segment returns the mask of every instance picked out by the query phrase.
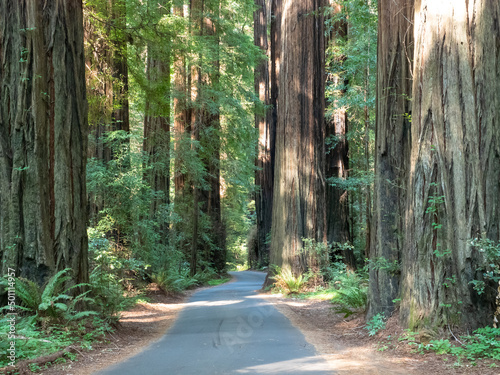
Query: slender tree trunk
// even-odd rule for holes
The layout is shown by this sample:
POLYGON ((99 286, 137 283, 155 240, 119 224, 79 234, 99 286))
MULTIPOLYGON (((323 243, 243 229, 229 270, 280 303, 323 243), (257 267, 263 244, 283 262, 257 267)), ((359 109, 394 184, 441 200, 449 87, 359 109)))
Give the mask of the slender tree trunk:
POLYGON ((500 25, 500 3, 492 0, 440 2, 423 0, 415 2, 415 57, 413 73, 412 138, 405 232, 406 236, 403 255, 401 319, 412 329, 421 326, 438 326, 455 323, 462 328, 474 328, 491 322, 496 291, 478 296, 469 283, 473 280, 482 280, 484 260, 482 254, 467 241, 472 238, 483 236, 495 241, 499 241, 500 205, 500 128, 497 121, 500 116, 500 25))
MULTIPOLYGON (((325 176, 328 178, 347 179, 349 167, 348 146, 348 142, 346 137, 348 129, 348 117, 345 108, 339 108, 334 111, 332 118, 328 119, 326 123, 326 139, 335 137, 336 145, 326 150, 325 176)), ((330 183, 326 185, 326 197, 327 239, 329 244, 336 243, 344 244, 352 242, 349 225, 349 206, 348 191, 345 189, 330 183)), ((337 38, 345 38, 347 35, 347 22, 338 22, 334 25, 327 43, 334 44, 338 42, 337 38)), ((356 260, 351 250, 342 250, 340 255, 342 255, 344 263, 351 269, 356 269, 356 260)), ((340 77, 336 74, 330 74, 331 85, 336 86, 340 86, 340 77)), ((336 13, 342 9, 331 0, 330 3, 336 13)), ((341 61, 345 60, 345 56, 334 56, 341 61)), ((337 246, 333 245, 333 254, 338 252, 337 246)))
MULTIPOLYGON (((109 28, 106 33, 105 28, 94 20, 97 14, 111 15, 111 8, 108 0, 84 5, 84 32, 86 67, 86 80, 87 96, 90 103, 89 110, 89 127, 88 158, 95 158, 105 164, 111 160, 111 148, 104 142, 106 134, 111 130, 111 121, 113 109, 113 72, 112 55, 113 47, 109 39, 109 28)), ((99 219, 99 214, 105 206, 104 195, 89 191, 89 223, 97 223, 99 219)))
POLYGON ((220 64, 218 59, 219 53, 219 37, 212 17, 218 18, 219 12, 219 2, 215 2, 203 9, 204 16, 203 23, 203 34, 208 42, 213 45, 215 60, 201 65, 206 67, 208 73, 203 72, 202 82, 203 108, 201 108, 200 124, 202 131, 201 143, 205 153, 204 163, 207 171, 208 190, 201 190, 202 209, 210 221, 210 243, 204 243, 205 260, 209 262, 218 272, 223 272, 226 267, 226 255, 225 228, 221 214, 220 151, 221 146, 220 131, 220 117, 217 97, 210 95, 210 89, 218 89, 220 82, 220 64))
MULTIPOLYGON (((182 169, 183 165, 182 156, 187 153, 184 148, 188 143, 186 137, 186 128, 188 119, 187 108, 187 91, 186 60, 184 55, 181 51, 175 58, 174 65, 174 87, 173 94, 174 116, 175 155, 175 167, 174 174, 175 196, 177 201, 181 196, 185 186, 185 174, 182 169)), ((183 0, 175 0, 173 8, 174 15, 180 17, 184 17, 183 0)))
POLYGON ((377 74, 377 103, 376 126, 374 204, 370 248, 370 259, 372 263, 370 271, 368 318, 382 312, 387 318, 393 312, 395 299, 399 298, 399 281, 400 273, 397 267, 401 260, 406 190, 406 180, 409 157, 410 125, 408 114, 411 113, 411 76, 413 49, 413 0, 383 0, 378 3, 379 11, 378 59, 377 74), (376 268, 373 264, 380 264, 376 268))
POLYGON ((271 251, 271 263, 291 270, 296 274, 305 272, 310 266, 308 254, 302 252, 302 238, 310 238, 320 242, 326 242, 324 155, 324 22, 321 10, 322 1, 312 0, 297 1, 285 0, 283 4, 283 11, 281 23, 281 54, 278 108, 278 119, 276 145, 276 160, 271 251))
MULTIPOLYGON (((144 134, 143 149, 148 158, 148 164, 151 169, 146 172, 146 180, 154 191, 160 194, 158 198, 152 199, 150 207, 150 216, 160 224, 159 228, 161 240, 165 244, 168 227, 168 222, 160 216, 161 211, 169 201, 170 175, 170 123, 170 60, 168 55, 158 46, 149 43, 147 47, 147 77, 149 86, 146 95, 146 103, 144 125, 144 134)), ((167 6, 166 2, 150 1, 151 11, 160 17, 166 13, 167 6)))
POLYGON ((126 15, 126 0, 112 0, 111 16, 112 26, 112 40, 114 45, 113 56, 113 76, 115 79, 113 90, 114 100, 114 109, 112 115, 112 124, 113 130, 117 130, 130 131, 128 90, 128 76, 127 53, 126 15))
POLYGON ((69 267, 74 271, 73 281, 77 283, 88 281, 87 228, 87 204, 85 175, 87 139, 87 109, 83 47, 83 22, 81 1, 52 0, 44 2, 33 0, 21 0, 13 1, 1 0, 0 5, 0 239, 0 252, 3 273, 7 274, 7 267, 14 268, 17 276, 26 277, 41 284, 56 271, 69 267))
MULTIPOLYGON (((273 193, 273 180, 274 174, 272 162, 272 155, 274 152, 274 133, 271 128, 273 124, 272 119, 272 113, 266 107, 263 111, 260 105, 256 107, 255 118, 255 126, 259 133, 258 150, 256 164, 255 183, 257 187, 255 202, 256 202, 257 228, 257 253, 254 257, 258 263, 254 266, 261 267, 269 264, 269 244, 267 239, 270 235, 271 229, 273 193)), ((257 8, 254 13, 254 42, 267 57, 268 47, 267 24, 266 4, 265 0, 256 0, 256 4, 257 8)), ((255 93, 264 106, 270 105, 269 68, 269 60, 262 60, 259 65, 255 67, 254 78, 255 93)))

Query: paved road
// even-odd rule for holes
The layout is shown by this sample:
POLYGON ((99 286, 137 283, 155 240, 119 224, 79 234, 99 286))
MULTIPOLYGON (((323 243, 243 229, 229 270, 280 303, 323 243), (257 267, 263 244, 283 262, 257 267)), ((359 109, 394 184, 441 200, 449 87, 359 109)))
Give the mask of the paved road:
POLYGON ((265 274, 257 272, 246 271, 232 273, 237 281, 195 293, 167 334, 137 355, 123 362, 98 373, 100 375, 148 375, 165 374, 172 375, 259 374, 315 375, 332 374, 327 365, 315 352, 314 347, 306 342, 302 333, 291 324, 289 320, 255 292, 263 283, 265 274))

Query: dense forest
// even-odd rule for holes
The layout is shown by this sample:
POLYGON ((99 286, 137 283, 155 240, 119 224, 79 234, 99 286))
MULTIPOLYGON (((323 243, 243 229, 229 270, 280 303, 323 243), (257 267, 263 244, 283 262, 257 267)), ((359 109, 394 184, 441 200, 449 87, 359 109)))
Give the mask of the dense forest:
POLYGON ((361 0, 101 0, 0 0, 0 254, 3 278, 1 296, 5 322, 10 311, 23 311, 17 329, 55 325, 92 318, 95 325, 113 321, 146 284, 153 282, 174 293, 224 276, 230 270, 250 268, 269 272, 264 287, 339 288, 346 279, 359 300, 351 307, 363 307, 368 319, 386 319, 396 314, 403 328, 438 330, 445 327, 469 330, 496 324, 500 309, 500 8, 498 1, 361 0))

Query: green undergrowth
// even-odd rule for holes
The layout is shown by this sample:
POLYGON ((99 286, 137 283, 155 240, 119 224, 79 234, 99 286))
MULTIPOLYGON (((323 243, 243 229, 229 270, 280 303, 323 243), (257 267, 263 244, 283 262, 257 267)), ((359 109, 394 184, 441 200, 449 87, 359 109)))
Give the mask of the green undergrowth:
MULTIPOLYGON (((15 345, 16 363, 26 360, 52 354, 61 350, 73 344, 79 350, 91 350, 95 343, 104 340, 107 333, 113 332, 114 328, 105 320, 96 316, 81 319, 78 323, 70 324, 54 324, 49 327, 41 326, 36 316, 25 316, 27 315, 16 318, 16 332, 15 345)), ((8 316, 2 316, 0 319, 0 336, 6 338, 10 327, 8 316)), ((0 340, 0 350, 3 354, 8 352, 11 340, 0 340)), ((66 356, 59 358, 57 363, 75 359, 75 355, 67 352, 66 356)), ((8 365, 10 360, 4 355, 0 357, 0 368, 8 365)))

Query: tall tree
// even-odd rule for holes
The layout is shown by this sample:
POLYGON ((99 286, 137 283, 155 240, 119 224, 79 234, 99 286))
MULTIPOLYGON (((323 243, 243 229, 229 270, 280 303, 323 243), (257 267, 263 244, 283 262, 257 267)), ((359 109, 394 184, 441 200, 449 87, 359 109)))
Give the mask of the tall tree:
MULTIPOLYGON (((274 164, 273 166, 275 133, 273 125, 276 125, 272 120, 272 113, 267 107, 270 103, 269 70, 269 62, 267 58, 261 61, 255 68, 254 73, 254 86, 256 95, 261 103, 256 106, 255 121, 255 126, 259 133, 258 150, 258 154, 256 164, 255 182, 257 189, 255 201, 256 205, 257 227, 257 244, 256 248, 257 252, 254 256, 259 267, 269 264, 269 244, 267 239, 270 235, 271 229, 273 195, 274 164)), ((256 8, 254 12, 254 42, 266 57, 268 53, 268 36, 266 0, 255 0, 256 8)))
POLYGON ((371 265, 370 272, 368 317, 384 312, 387 318, 393 312, 395 299, 399 298, 399 279, 403 234, 404 216, 406 201, 406 180, 409 158, 410 124, 409 117, 411 107, 413 39, 413 8, 414 0, 380 0, 378 4, 379 21, 378 34, 377 97, 375 164, 374 207, 370 257, 371 265))
MULTIPOLYGON (((327 74, 328 82, 334 92, 333 103, 333 110, 326 122, 326 140, 327 144, 325 168, 325 175, 329 182, 326 187, 326 197, 327 239, 329 243, 338 243, 343 244, 352 242, 349 226, 349 202, 347 189, 339 183, 340 179, 344 181, 348 178, 349 162, 349 150, 347 137, 348 129, 348 118, 346 108, 339 103, 344 91, 343 87, 346 83, 338 73, 332 72, 327 74)), ((341 69, 346 57, 336 47, 342 39, 347 38, 348 26, 346 20, 342 18, 333 23, 327 43, 328 47, 330 64, 341 69)), ((356 269, 356 261, 353 251, 342 247, 341 253, 344 263, 351 269, 356 269)), ((330 0, 330 4, 333 13, 332 18, 341 12, 341 6, 330 0)), ((333 253, 338 252, 337 245, 333 245, 333 253)))
POLYGON ((311 264, 309 256, 302 251, 302 238, 309 238, 321 242, 326 241, 325 219, 324 134, 324 21, 321 10, 323 1, 311 0, 298 1, 284 0, 282 10, 280 48, 280 73, 277 113, 276 159, 271 247, 271 263, 291 270, 296 274, 302 273, 308 269, 311 264))
MULTIPOLYGON (((147 46, 147 79, 148 85, 146 93, 146 103, 144 125, 144 134, 143 149, 148 158, 149 169, 146 173, 146 178, 150 186, 156 193, 156 197, 152 199, 150 213, 152 219, 157 220, 160 225, 160 237, 164 243, 168 228, 168 224, 164 217, 160 217, 161 211, 169 202, 170 172, 170 59, 168 54, 158 45, 151 40, 147 46)), ((167 1, 150 1, 149 10, 155 17, 157 24, 159 19, 168 12, 167 1)))
MULTIPOLYGON (((174 118, 175 156, 174 182, 176 199, 180 199, 185 185, 185 173, 183 170, 183 164, 180 157, 185 153, 182 147, 186 145, 185 139, 186 129, 188 120, 187 105, 187 84, 186 61, 184 51, 178 51, 175 57, 174 64, 174 79, 173 96, 174 118)), ((173 11, 174 15, 181 18, 185 18, 184 11, 183 0, 175 0, 173 6, 173 11)))
POLYGON ((112 119, 113 130, 122 130, 128 132, 130 129, 128 92, 129 90, 128 75, 127 52, 127 46, 126 19, 127 13, 126 0, 111 0, 111 7, 110 28, 111 40, 113 44, 113 77, 115 78, 113 94, 114 95, 112 119))
POLYGON ((220 86, 219 37, 216 27, 216 21, 219 16, 220 0, 205 3, 202 34, 204 38, 212 47, 203 58, 202 66, 205 70, 202 79, 201 94, 202 104, 200 120, 200 126, 202 130, 201 141, 201 147, 204 152, 202 159, 207 172, 206 176, 207 184, 206 188, 201 190, 202 210, 209 220, 210 240, 203 244, 206 261, 220 273, 226 268, 226 255, 225 228, 222 220, 221 203, 221 187, 220 164, 221 143, 220 110, 217 97, 214 93, 220 86))
POLYGON ((424 325, 437 326, 458 322, 463 327, 474 327, 491 322, 494 298, 485 294, 478 296, 469 283, 473 280, 483 280, 483 272, 479 270, 484 264, 483 255, 467 241, 472 238, 484 236, 494 241, 499 241, 500 205, 500 128, 497 123, 500 113, 500 44, 500 3, 493 0, 439 2, 427 0, 415 2, 415 57, 413 73, 412 108, 412 135, 403 259, 401 318, 411 328, 424 325))
POLYGON ((81 1, 51 0, 43 3, 35 0, 23 0, 15 1, 1 0, 0 5, 0 83, 1 90, 0 115, 0 254, 4 272, 8 266, 17 269, 17 275, 29 278, 41 284, 56 271, 68 267, 73 269, 75 282, 86 282, 88 278, 87 239, 86 229, 87 213, 86 180, 87 114, 83 45, 83 21, 81 1))

